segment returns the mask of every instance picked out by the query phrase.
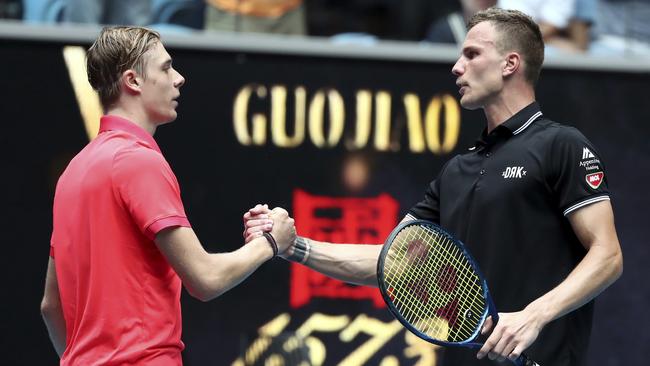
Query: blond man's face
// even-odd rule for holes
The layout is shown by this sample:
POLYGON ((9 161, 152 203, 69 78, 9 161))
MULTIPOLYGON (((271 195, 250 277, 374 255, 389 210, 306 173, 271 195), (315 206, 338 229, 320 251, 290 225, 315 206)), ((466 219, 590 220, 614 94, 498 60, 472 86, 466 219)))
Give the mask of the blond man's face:
POLYGON ((173 68, 171 56, 168 53, 161 42, 157 42, 155 46, 144 54, 145 62, 144 68, 146 77, 142 80, 141 95, 143 103, 149 119, 157 124, 162 124, 170 122, 176 119, 177 115, 176 109, 178 105, 178 98, 180 95, 180 87, 184 84, 185 80, 182 75, 173 68))

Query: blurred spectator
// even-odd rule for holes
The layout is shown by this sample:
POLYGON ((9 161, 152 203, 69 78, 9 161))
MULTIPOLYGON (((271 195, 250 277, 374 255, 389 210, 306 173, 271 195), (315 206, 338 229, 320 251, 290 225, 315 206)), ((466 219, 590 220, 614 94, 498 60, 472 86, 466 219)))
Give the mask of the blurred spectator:
POLYGON ((569 22, 568 31, 568 37, 577 49, 584 52, 588 50, 591 42, 591 35, 594 24, 596 21, 598 9, 598 4, 599 0, 576 0, 575 7, 575 11, 569 22))
MULTIPOLYGON (((402 26, 402 16, 405 9, 410 9, 412 4, 427 0, 413 0, 406 2, 399 0, 310 0, 306 5, 306 18, 308 22, 308 34, 315 36, 328 37, 349 34, 357 34, 365 36, 386 39, 402 39, 407 27, 402 26)), ((409 24, 413 24, 415 20, 409 19, 409 24)))
POLYGON ((110 24, 121 25, 146 25, 150 23, 151 5, 151 0, 65 0, 66 4, 64 11, 64 21, 75 23, 110 24))
POLYGON ((19 0, 0 0, 0 19, 18 19, 22 18, 22 14, 21 1, 19 0))
POLYGON ((558 51, 571 52, 588 52, 593 55, 650 54, 650 22, 650 1, 608 0, 499 0, 497 6, 520 10, 532 16, 539 24, 543 34, 547 49, 551 54, 558 51))
POLYGON ((589 29, 593 20, 585 20, 584 17, 593 16, 596 0, 498 0, 497 6, 502 8, 519 10, 531 16, 539 25, 547 48, 547 52, 551 54, 560 51, 572 53, 585 51, 589 42, 589 29))
POLYGON ((30 23, 60 23, 63 19, 63 15, 66 4, 66 0, 25 0, 22 2, 23 8, 23 21, 30 23))
POLYGON ((497 6, 506 9, 515 9, 524 12, 533 18, 539 25, 545 42, 558 34, 558 33, 567 29, 570 20, 575 12, 575 0, 498 0, 497 6))
POLYGON ((208 5, 205 12, 205 29, 210 30, 247 32, 289 34, 306 35, 306 23, 304 6, 302 0, 206 0, 208 5))
POLYGON ((497 0, 460 0, 462 9, 437 20, 432 24, 427 33, 426 40, 431 42, 442 43, 462 44, 467 32, 466 25, 471 16, 480 11, 496 5, 497 0))
POLYGON ((204 0, 151 0, 151 27, 159 31, 168 32, 168 31, 185 32, 196 30, 202 30, 204 27, 204 17, 206 4, 204 0))
POLYGON ((589 51, 593 55, 650 55, 650 0, 640 1, 602 0, 598 3, 597 16, 597 21, 594 28, 595 39, 591 44, 589 51))

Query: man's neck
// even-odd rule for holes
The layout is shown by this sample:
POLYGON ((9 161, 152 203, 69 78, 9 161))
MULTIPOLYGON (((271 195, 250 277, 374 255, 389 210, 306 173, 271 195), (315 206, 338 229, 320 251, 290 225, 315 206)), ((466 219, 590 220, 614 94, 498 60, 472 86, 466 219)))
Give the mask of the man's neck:
POLYGON ((121 107, 114 107, 109 109, 106 113, 108 115, 112 115, 120 117, 128 120, 142 128, 146 131, 153 136, 156 130, 156 125, 152 123, 149 123, 142 113, 138 113, 121 107))
POLYGON ((519 89, 508 91, 504 89, 494 100, 486 104, 483 108, 487 121, 487 132, 490 132, 527 106, 535 101, 535 95, 532 88, 519 89))

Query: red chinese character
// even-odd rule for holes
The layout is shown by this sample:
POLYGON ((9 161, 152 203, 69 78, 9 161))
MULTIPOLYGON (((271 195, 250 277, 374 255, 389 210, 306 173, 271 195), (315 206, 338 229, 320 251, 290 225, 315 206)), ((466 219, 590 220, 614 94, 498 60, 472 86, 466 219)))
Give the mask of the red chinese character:
MULTIPOLYGON (((386 193, 373 198, 339 198, 311 195, 297 188, 294 192, 294 205, 293 210, 297 231, 301 235, 315 240, 336 243, 349 243, 382 244, 396 224, 399 205, 396 200, 386 193)), ((291 273, 290 304, 293 309, 307 304, 313 297, 348 299, 371 299, 375 307, 386 306, 378 289, 362 286, 353 286, 328 277, 299 264, 291 263, 291 273)))

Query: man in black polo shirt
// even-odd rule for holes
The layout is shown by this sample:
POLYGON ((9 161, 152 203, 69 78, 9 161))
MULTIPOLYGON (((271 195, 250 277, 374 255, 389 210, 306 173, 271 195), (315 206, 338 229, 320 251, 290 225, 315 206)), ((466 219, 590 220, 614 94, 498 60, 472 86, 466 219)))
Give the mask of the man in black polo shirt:
MULTIPOLYGON (((496 306, 502 313, 496 327, 489 319, 484 329, 487 339, 477 355, 465 349, 445 349, 443 362, 444 366, 489 365, 507 358, 515 359, 524 351, 542 365, 584 365, 593 312, 593 299, 620 276, 622 269, 622 256, 616 233, 603 165, 594 146, 577 130, 546 119, 535 101, 534 87, 544 59, 544 46, 538 26, 524 13, 499 9, 489 9, 478 13, 470 20, 461 55, 452 70, 457 79, 462 107, 469 109, 483 108, 488 125, 474 147, 448 161, 426 191, 424 200, 413 206, 404 220, 425 219, 438 223, 466 244, 487 277, 496 306)), ((370 245, 333 245, 299 237, 288 257, 329 276, 353 283, 377 286, 376 265, 380 247, 370 245)), ((266 222, 264 209, 258 206, 244 215, 247 241, 259 234, 266 222)))

